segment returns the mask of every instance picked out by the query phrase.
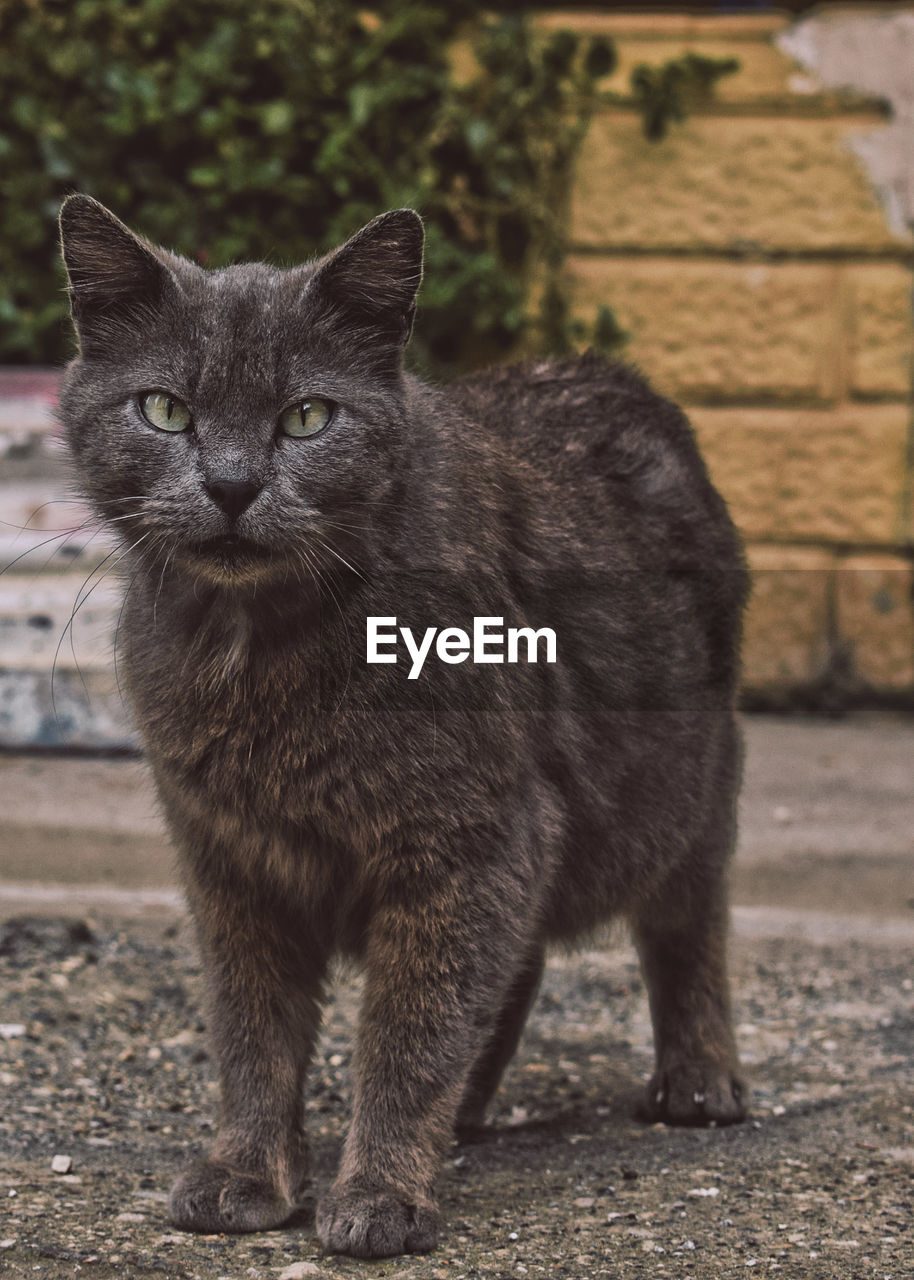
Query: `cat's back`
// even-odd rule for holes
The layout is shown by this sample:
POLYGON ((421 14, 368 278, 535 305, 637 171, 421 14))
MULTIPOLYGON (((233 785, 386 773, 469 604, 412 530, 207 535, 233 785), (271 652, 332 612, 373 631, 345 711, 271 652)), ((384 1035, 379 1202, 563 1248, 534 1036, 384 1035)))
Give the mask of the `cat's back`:
POLYGON ((508 366, 468 377, 454 385, 453 395, 486 436, 499 440, 510 472, 503 478, 523 505, 533 498, 554 529, 592 531, 600 542, 599 529, 621 556, 682 560, 695 566, 741 569, 739 542, 724 503, 711 482, 687 417, 677 406, 655 392, 644 377, 630 367, 589 352, 580 356, 508 366))
POLYGON ((464 379, 454 385, 454 395, 485 431, 503 440, 510 452, 527 465, 539 465, 570 480, 576 475, 600 476, 609 481, 622 481, 647 493, 681 490, 706 478, 688 421, 676 405, 657 394, 634 368, 589 352, 581 356, 503 366, 464 379))

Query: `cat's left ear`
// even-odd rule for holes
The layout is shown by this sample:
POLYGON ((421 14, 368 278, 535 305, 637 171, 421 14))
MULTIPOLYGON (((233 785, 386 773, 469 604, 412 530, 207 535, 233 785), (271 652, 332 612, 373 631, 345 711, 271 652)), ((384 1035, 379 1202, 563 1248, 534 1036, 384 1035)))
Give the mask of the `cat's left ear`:
POLYGON ((424 236, 422 220, 412 209, 403 208, 376 217, 320 264, 308 284, 307 297, 347 328, 361 332, 367 340, 397 348, 403 347, 410 337, 416 306, 416 295, 421 282, 424 236))
POLYGON ((136 328, 162 300, 177 287, 165 253, 135 234, 104 206, 89 196, 77 194, 65 199, 60 214, 61 249, 69 279, 72 316, 84 355, 95 349, 110 349, 125 328, 136 328))

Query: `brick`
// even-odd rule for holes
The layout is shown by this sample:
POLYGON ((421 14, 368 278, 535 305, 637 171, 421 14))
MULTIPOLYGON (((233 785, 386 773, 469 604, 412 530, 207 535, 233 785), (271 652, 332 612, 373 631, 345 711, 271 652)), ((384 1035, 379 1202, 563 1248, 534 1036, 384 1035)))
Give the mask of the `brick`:
POLYGON ((825 551, 815 549, 749 546, 748 556, 752 579, 752 591, 746 617, 743 650, 743 685, 752 689, 788 688, 813 682, 824 675, 828 667, 830 651, 830 595, 836 557, 825 551))
POLYGON ((887 555, 852 556, 841 562, 837 576, 837 625, 840 638, 848 645, 855 672, 868 687, 884 692, 914 690, 914 574, 910 561, 887 555))
POLYGON ((767 41, 748 41, 732 37, 715 40, 699 37, 652 39, 636 36, 632 38, 620 37, 617 44, 618 64, 613 74, 602 81, 599 88, 618 94, 631 93, 631 73, 640 64, 658 66, 671 59, 678 59, 689 53, 712 59, 736 59, 740 65, 738 70, 720 78, 714 86, 710 100, 717 103, 756 103, 761 100, 770 105, 774 100, 789 106, 799 96, 808 102, 812 86, 808 77, 799 77, 796 65, 775 46, 767 41))
POLYGON ((902 539, 906 507, 905 495, 908 412, 905 405, 849 405, 833 410, 727 409, 694 408, 689 412, 714 479, 730 505, 732 515, 747 538, 759 540, 842 542, 892 546, 902 539))
POLYGON ((0 668, 0 747, 19 751, 40 749, 136 750, 139 745, 137 734, 131 726, 112 671, 84 671, 60 670, 52 677, 48 670, 0 668))
POLYGON ((568 293, 575 313, 590 321, 601 303, 608 303, 632 338, 624 354, 645 370, 667 394, 694 400, 831 400, 839 394, 843 369, 839 273, 836 267, 814 264, 751 265, 716 261, 648 260, 575 255, 567 261, 568 293))
POLYGON ((613 13, 559 11, 538 15, 534 21, 541 30, 570 29, 588 34, 602 34, 621 41, 630 38, 664 41, 684 40, 735 39, 756 42, 765 41, 788 26, 788 19, 778 14, 739 14, 654 13, 639 11, 633 4, 631 12, 613 13))
POLYGON ((0 580, 0 668, 7 671, 36 671, 48 674, 60 671, 111 671, 113 663, 113 643, 124 590, 114 575, 87 578, 84 573, 31 575, 9 575, 0 580))
POLYGON ((849 133, 860 127, 861 119, 808 119, 694 116, 673 127, 662 142, 647 143, 635 113, 621 110, 597 114, 581 147, 571 199, 570 234, 573 245, 615 250, 769 252, 825 250, 896 253, 911 237, 895 238, 863 169, 846 144, 849 133))
MULTIPOLYGON (((797 65, 776 46, 770 37, 786 27, 784 19, 736 19, 697 20, 669 15, 634 16, 587 13, 547 13, 533 17, 533 25, 544 37, 558 30, 571 30, 583 36, 605 36, 614 42, 619 62, 614 72, 600 82, 599 89, 622 96, 631 92, 631 72, 641 63, 656 66, 689 53, 715 59, 736 58, 740 69, 718 81, 713 91, 714 102, 796 101, 797 65)), ((459 82, 465 83, 480 71, 472 51, 472 38, 468 29, 450 47, 452 67, 459 82)), ((808 100, 809 75, 803 73, 801 95, 808 100)))
POLYGON ((912 351, 914 347, 914 328, 912 322, 912 277, 910 271, 899 264, 871 264, 856 267, 848 271, 848 282, 852 308, 850 329, 851 391, 862 396, 893 396, 905 398, 910 394, 912 351))

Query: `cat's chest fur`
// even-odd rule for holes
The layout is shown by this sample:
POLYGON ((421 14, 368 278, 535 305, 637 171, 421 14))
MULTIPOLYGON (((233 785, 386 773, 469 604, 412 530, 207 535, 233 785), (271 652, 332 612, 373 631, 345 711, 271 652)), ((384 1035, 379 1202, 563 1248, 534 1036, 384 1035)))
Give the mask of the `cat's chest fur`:
POLYGON ((492 728, 492 745, 481 770, 474 728, 483 706, 492 704, 492 685, 446 668, 410 682, 403 666, 365 665, 365 611, 382 606, 352 600, 344 613, 338 601, 325 603, 323 613, 295 613, 278 629, 266 622, 256 595, 245 603, 220 599, 191 619, 181 617, 181 602, 158 601, 153 608, 141 592, 128 617, 124 662, 131 697, 142 723, 150 759, 175 811, 221 822, 237 841, 256 833, 294 848, 294 859, 334 856, 344 846, 366 867, 376 853, 408 840, 411 826, 422 826, 442 793, 459 782, 466 792, 465 809, 484 809, 488 799, 509 791, 529 761, 529 734, 519 722, 530 700, 510 708, 492 728))
POLYGON ((263 635, 250 607, 229 601, 215 604, 206 615, 166 636, 161 634, 170 610, 160 606, 156 628, 150 633, 142 623, 148 615, 141 602, 128 625, 131 635, 124 661, 132 697, 139 712, 154 763, 187 794, 200 793, 215 810, 237 815, 244 823, 274 827, 287 823, 311 822, 330 805, 354 763, 349 743, 320 732, 323 697, 320 676, 321 633, 318 624, 304 624, 293 636, 277 639, 263 635))

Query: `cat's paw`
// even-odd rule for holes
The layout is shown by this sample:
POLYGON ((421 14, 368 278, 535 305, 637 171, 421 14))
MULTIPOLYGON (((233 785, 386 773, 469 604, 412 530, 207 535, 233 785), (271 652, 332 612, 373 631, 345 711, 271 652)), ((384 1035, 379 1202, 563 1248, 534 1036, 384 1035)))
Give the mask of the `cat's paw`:
POLYGON ((174 1183, 169 1200, 170 1217, 175 1225, 186 1230, 208 1233, 239 1233, 263 1230, 280 1225, 289 1217, 296 1207, 271 1182, 237 1170, 223 1163, 203 1160, 188 1166, 174 1183))
POLYGON ((329 1253, 346 1254, 364 1259, 385 1257, 408 1253, 426 1253, 436 1246, 441 1223, 440 1215, 434 1203, 426 1199, 406 1200, 395 1191, 344 1186, 328 1192, 319 1203, 316 1218, 317 1232, 322 1245, 329 1253))
POLYGON ((725 1125, 739 1122, 746 1117, 746 1090, 744 1084, 727 1068, 713 1061, 684 1060, 657 1071, 648 1084, 643 1112, 645 1118, 673 1125, 704 1126, 712 1124, 725 1125))
POLYGON ((479 1103, 474 1100, 464 1100, 458 1111, 454 1126, 455 1136, 461 1141, 467 1140, 471 1141, 487 1130, 485 1103, 479 1103))

